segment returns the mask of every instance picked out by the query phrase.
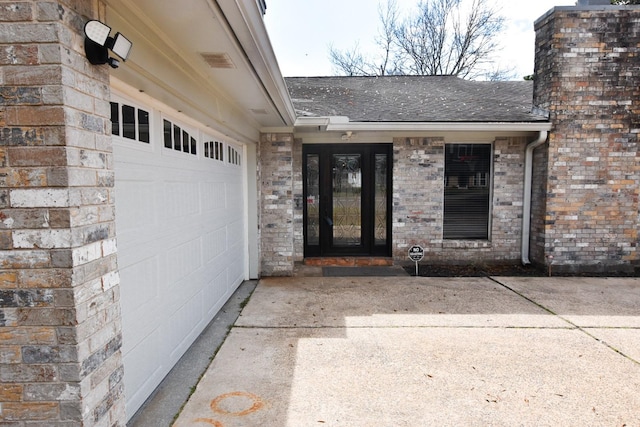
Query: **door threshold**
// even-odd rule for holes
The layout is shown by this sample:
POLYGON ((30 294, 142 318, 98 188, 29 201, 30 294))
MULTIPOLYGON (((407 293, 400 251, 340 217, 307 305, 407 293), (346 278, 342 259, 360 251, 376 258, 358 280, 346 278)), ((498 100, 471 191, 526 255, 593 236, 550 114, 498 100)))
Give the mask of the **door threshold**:
POLYGON ((373 266, 393 266, 393 258, 389 257, 313 257, 313 258, 304 258, 304 265, 311 266, 329 266, 350 267, 373 266))

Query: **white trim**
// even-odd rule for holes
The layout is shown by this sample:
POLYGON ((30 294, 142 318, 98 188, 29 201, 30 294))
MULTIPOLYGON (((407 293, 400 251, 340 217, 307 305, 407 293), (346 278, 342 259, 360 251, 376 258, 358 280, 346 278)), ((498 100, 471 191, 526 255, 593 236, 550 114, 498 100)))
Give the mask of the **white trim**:
POLYGON ((296 114, 284 79, 281 72, 265 26, 262 11, 256 2, 243 2, 235 0, 219 0, 215 2, 209 1, 215 11, 213 3, 217 4, 232 28, 233 34, 243 49, 237 49, 244 53, 248 63, 254 71, 256 80, 260 83, 272 105, 279 115, 284 125, 292 124, 295 120, 296 114), (238 27, 247 31, 237 31, 238 27))
POLYGON ((508 131, 547 131, 551 129, 552 124, 549 122, 349 122, 349 118, 342 116, 334 116, 330 117, 302 117, 297 119, 294 126, 297 128, 319 127, 324 130, 329 131, 345 132, 350 131, 356 132, 371 131, 384 132, 382 131, 403 132, 438 131, 472 131, 485 132, 508 131))
MULTIPOLYGON (((118 112, 120 123, 120 135, 111 134, 113 143, 121 144, 132 149, 148 152, 155 152, 157 149, 157 145, 153 143, 158 129, 156 122, 158 118, 155 109, 151 106, 138 99, 133 98, 117 90, 111 90, 110 102, 118 104, 118 112), (150 141, 147 143, 140 141, 137 134, 135 139, 126 138, 122 134, 122 113, 121 108, 124 104, 133 107, 137 110, 141 110, 146 111, 149 115, 149 135, 150 141)), ((136 124, 138 124, 138 119, 136 116, 136 124)))
POLYGON ((444 142, 444 148, 442 156, 443 166, 443 187, 441 203, 442 203, 442 228, 440 237, 443 242, 457 242, 456 247, 462 242, 473 242, 474 246, 478 242, 482 242, 489 247, 493 244, 492 236, 493 228, 494 196, 495 172, 495 139, 491 141, 483 141, 479 140, 473 141, 458 141, 444 142), (487 224, 487 239, 444 239, 444 212, 446 185, 446 155, 447 147, 452 145, 490 145, 489 162, 490 169, 489 172, 489 181, 486 186, 489 190, 489 200, 487 224))

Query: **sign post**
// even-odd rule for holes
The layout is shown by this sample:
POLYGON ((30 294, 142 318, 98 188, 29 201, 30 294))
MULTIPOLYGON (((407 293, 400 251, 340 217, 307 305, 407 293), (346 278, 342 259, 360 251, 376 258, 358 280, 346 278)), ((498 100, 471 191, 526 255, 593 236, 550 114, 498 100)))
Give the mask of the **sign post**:
POLYGON ((416 274, 417 277, 419 274, 418 262, 422 260, 424 256, 424 250, 421 246, 417 245, 414 245, 409 249, 408 254, 409 258, 413 261, 415 262, 416 274))

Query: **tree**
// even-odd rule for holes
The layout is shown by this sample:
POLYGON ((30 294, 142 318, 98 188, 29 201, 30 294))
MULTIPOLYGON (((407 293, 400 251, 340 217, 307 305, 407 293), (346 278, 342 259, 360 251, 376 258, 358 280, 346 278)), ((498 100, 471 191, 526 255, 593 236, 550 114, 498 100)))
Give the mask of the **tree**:
POLYGON ((399 55, 395 45, 396 27, 399 17, 397 5, 395 0, 387 0, 386 7, 383 8, 382 4, 378 4, 378 11, 381 27, 378 34, 375 38, 375 43, 380 49, 381 54, 376 58, 372 59, 364 56, 361 52, 357 43, 350 49, 342 51, 330 46, 329 51, 329 59, 338 73, 352 76, 356 75, 365 76, 385 75, 404 74, 403 65, 403 59, 399 55))
POLYGON ((504 19, 490 4, 490 0, 421 0, 415 12, 401 21, 395 0, 387 0, 386 7, 378 6, 381 28, 376 43, 382 53, 377 59, 368 58, 361 54, 357 46, 351 50, 341 51, 330 47, 330 59, 338 73, 350 75, 377 75, 400 74, 423 75, 452 75, 467 78, 475 78, 483 75, 489 79, 500 79, 513 76, 509 71, 493 69, 489 70, 485 67, 493 54, 499 47, 497 37, 504 28, 504 19))
POLYGON ((622 5, 640 5, 640 0, 611 0, 611 4, 622 5))

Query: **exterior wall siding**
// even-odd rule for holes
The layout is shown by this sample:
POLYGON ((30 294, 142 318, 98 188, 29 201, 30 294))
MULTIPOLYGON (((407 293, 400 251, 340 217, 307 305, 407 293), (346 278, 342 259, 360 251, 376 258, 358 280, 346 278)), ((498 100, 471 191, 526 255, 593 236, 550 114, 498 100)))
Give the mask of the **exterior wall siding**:
POLYGON ((303 171, 302 166, 303 162, 302 153, 302 141, 295 138, 293 148, 293 173, 294 203, 293 207, 294 217, 294 262, 302 262, 304 258, 304 216, 303 181, 303 171))
MULTIPOLYGON (((294 174, 300 174, 301 183, 301 166, 298 167, 298 171, 294 171, 294 139, 292 134, 263 134, 260 141, 258 178, 260 182, 260 228, 259 233, 261 253, 260 260, 261 274, 266 276, 291 275, 293 271, 295 257, 300 255, 295 254, 294 235, 302 232, 294 229, 295 220, 294 215, 294 174)), ((301 192, 302 188, 299 183, 296 187, 301 192)), ((298 227, 302 226, 301 219, 298 227)))
POLYGON ((0 312, 0 372, 2 409, 0 425, 124 426, 122 343, 115 236, 113 187, 114 183, 112 149, 110 134, 109 81, 108 68, 89 65, 82 50, 83 24, 89 16, 98 16, 97 2, 25 1, 2 8, 0 34, 0 46, 1 106, 0 185, 0 292, 3 303, 0 312))
MULTIPOLYGON (((520 258, 522 227, 524 156, 526 145, 533 137, 496 138, 493 143, 493 162, 491 236, 489 240, 443 240, 444 184, 444 157, 445 137, 394 138, 392 245, 392 255, 396 263, 406 262, 408 248, 415 244, 423 246, 426 252, 424 262, 441 263, 457 263, 518 262, 520 258)), ((262 276, 292 275, 295 262, 303 261, 302 141, 293 139, 290 134, 264 134, 260 146, 261 220, 262 276)))
POLYGON ((558 8, 536 22, 536 55, 534 104, 549 111, 552 124, 546 161, 538 162, 537 168, 549 165, 545 192, 537 191, 535 202, 537 206, 544 205, 545 219, 536 223, 534 246, 544 245, 544 254, 539 250, 534 251, 536 262, 541 263, 553 256, 554 270, 579 271, 598 271, 631 270, 638 262, 638 194, 640 186, 638 155, 638 137, 640 126, 640 8, 632 6, 622 7, 611 6, 599 10, 558 8))
POLYGON ((548 262, 551 260, 546 258, 545 245, 545 226, 549 219, 546 214, 547 191, 547 182, 548 172, 547 168, 548 160, 548 145, 545 144, 539 147, 534 151, 532 185, 531 214, 531 229, 529 245, 530 249, 530 260, 535 263, 540 265, 548 262))
POLYGON ((407 251, 412 245, 420 244, 425 250, 425 261, 440 257, 442 253, 442 235, 444 176, 444 139, 440 137, 433 138, 395 138, 393 144, 393 186, 392 219, 393 257, 398 260, 407 260, 407 251))
POLYGON ((493 185, 490 240, 443 240, 444 187, 444 138, 394 138, 393 219, 393 257, 396 262, 408 261, 407 249, 417 243, 425 248, 425 263, 505 262, 518 260, 520 256, 520 244, 522 217, 524 161, 524 152, 528 139, 520 137, 514 138, 496 138, 493 144, 493 185))

